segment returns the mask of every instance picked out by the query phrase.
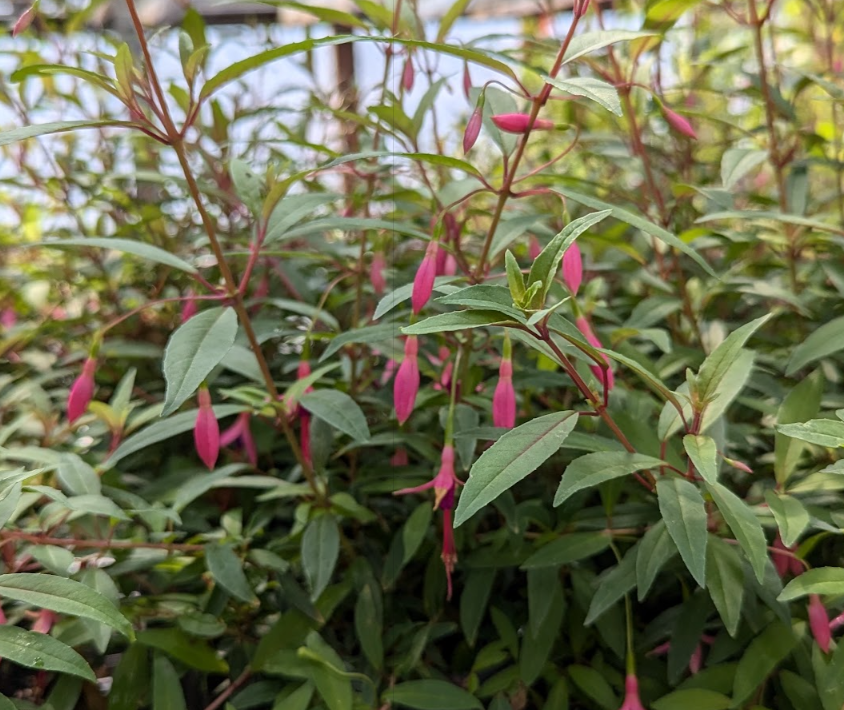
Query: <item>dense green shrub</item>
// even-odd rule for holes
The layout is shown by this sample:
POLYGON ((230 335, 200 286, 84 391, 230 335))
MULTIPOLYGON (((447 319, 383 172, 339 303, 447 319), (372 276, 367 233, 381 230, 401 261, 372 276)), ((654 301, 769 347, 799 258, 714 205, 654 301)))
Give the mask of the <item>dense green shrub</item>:
MULTIPOLYGON (((131 38, 50 35, 58 20, 32 11, 8 55, 17 64, 0 91, 18 123, 0 133, 5 152, 0 262, 0 693, 0 708, 329 708, 525 708, 841 710, 844 703, 844 646, 835 642, 844 592, 841 535, 844 321, 841 23, 835 0, 710 2, 665 0, 595 6, 583 0, 553 22, 526 23, 523 37, 493 35, 465 44, 452 39, 469 2, 459 0, 435 27, 415 17, 414 2, 355 0, 356 15, 282 2, 351 31, 267 44, 232 64, 194 11, 171 32, 131 38), (329 95, 317 87, 267 96, 262 83, 295 66, 306 76, 343 42, 383 55, 383 76, 372 93, 329 95), (173 65, 177 53, 185 76, 170 80, 152 69, 173 65)), ((87 8, 63 20, 70 32, 85 20, 87 8)))

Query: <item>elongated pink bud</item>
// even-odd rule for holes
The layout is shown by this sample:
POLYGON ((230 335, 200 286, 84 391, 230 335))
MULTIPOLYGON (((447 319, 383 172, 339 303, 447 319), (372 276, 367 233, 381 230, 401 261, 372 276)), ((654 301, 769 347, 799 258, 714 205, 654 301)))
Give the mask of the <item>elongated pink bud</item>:
POLYGON ((467 100, 470 100, 470 94, 472 86, 472 81, 471 77, 468 63, 464 63, 463 80, 462 82, 464 94, 467 100))
POLYGON ((42 609, 32 627, 32 631, 37 633, 48 634, 58 618, 56 614, 52 611, 47 609, 42 609))
MULTIPOLYGON (((525 133, 530 122, 530 115, 522 113, 512 113, 510 114, 499 114, 491 116, 491 120, 500 130, 508 133, 519 134, 525 133)), ((537 118, 533 125, 533 130, 549 130, 554 128, 554 123, 550 120, 537 118)))
POLYGON ((625 683, 625 698, 623 703, 619 710, 645 710, 639 696, 638 683, 637 675, 630 673, 626 676, 625 683))
POLYGON ((210 394, 207 388, 201 387, 198 393, 198 399, 199 407, 194 429, 194 439, 197 452, 200 458, 210 470, 214 469, 219 454, 220 442, 219 424, 213 411, 210 394))
POLYGON ((446 257, 445 264, 443 270, 443 274, 449 276, 454 276, 457 272, 458 264, 455 256, 449 253, 448 253, 446 257))
POLYGON ((482 125, 482 108, 477 106, 471 115, 466 127, 463 138, 463 146, 464 154, 468 153, 472 148, 476 142, 479 136, 482 125))
POLYGON ((94 375, 97 362, 95 358, 89 357, 84 363, 82 372, 73 383, 70 389, 67 404, 67 416, 70 423, 74 422, 85 413, 94 393, 95 387, 94 375))
POLYGON ((772 546, 776 550, 780 550, 783 552, 775 552, 771 555, 774 566, 779 576, 783 578, 790 568, 790 555, 785 554, 789 550, 784 544, 778 531, 772 546))
POLYGON ((401 467, 409 465, 409 460, 407 450, 402 447, 398 447, 390 460, 390 464, 394 467, 401 467))
POLYGON ((415 74, 412 60, 409 56, 406 62, 405 62, 402 79, 403 86, 406 91, 411 91, 413 87, 415 74))
POLYGON ((696 140, 698 138, 691 124, 687 119, 676 112, 663 105, 662 110, 666 120, 673 129, 691 139, 696 140))
POLYGON ((411 301, 413 314, 418 314, 427 303, 432 294, 434 282, 436 276, 437 258, 439 247, 439 243, 435 240, 431 240, 427 247, 425 255, 414 278, 411 301))
POLYGON ((15 309, 10 307, 0 310, 0 325, 5 329, 11 329, 17 322, 17 315, 15 309))
POLYGON ((576 296, 582 281, 583 267, 581 251, 575 241, 566 251, 563 257, 562 268, 564 282, 573 296, 576 296))
POLYGON ((384 276, 385 260, 383 252, 378 251, 373 256, 370 271, 370 282, 376 295, 382 295, 386 286, 386 281, 384 276))
MULTIPOLYGON (((603 358, 609 367, 605 370, 597 365, 590 366, 590 368, 597 379, 603 383, 607 393, 614 387, 614 377, 608 356, 602 354, 603 358)), ((584 336, 587 342, 595 348, 601 348, 603 347, 600 341, 594 333, 588 321, 582 316, 578 316, 575 322, 577 327, 584 336)))
POLYGON ((701 669, 703 661, 703 647, 702 643, 698 643, 689 661, 689 668, 691 675, 696 675, 701 669))
POLYGON ((538 257, 542 250, 542 246, 538 239, 535 235, 531 235, 530 240, 528 246, 529 255, 532 261, 538 257))
POLYGON ((186 322, 197 313, 198 307, 196 299, 194 297, 194 293, 193 289, 189 289, 188 294, 188 299, 183 302, 181 314, 181 324, 186 322))
POLYGON ((15 23, 12 32, 14 38, 29 27, 35 19, 38 9, 39 2, 34 2, 18 19, 15 23))
MULTIPOLYGON (((301 407, 299 408, 300 428, 300 447, 303 458, 309 467, 312 465, 310 428, 311 416, 310 412, 301 407)), ((307 377, 311 374, 311 369, 308 361, 303 359, 299 363, 297 370, 297 378, 301 380, 307 377)), ((312 391, 313 387, 307 387, 306 392, 312 391)))
POLYGON ((496 427, 512 428, 515 424, 516 416, 516 409, 515 392, 512 380, 512 363, 510 359, 503 358, 500 363, 499 370, 499 379, 493 396, 493 422, 496 427))
POLYGON ((829 620, 827 611, 819 595, 815 594, 811 594, 808 609, 808 615, 810 628, 815 640, 819 647, 825 654, 829 653, 831 638, 831 633, 829 620))
POLYGON ((416 336, 408 336, 405 342, 404 357, 396 375, 394 386, 394 405, 398 421, 401 425, 408 419, 413 411, 420 383, 420 377, 418 365, 418 344, 416 336))
POLYGON ((257 451, 250 427, 250 420, 251 416, 249 412, 242 412, 237 418, 234 424, 220 434, 220 447, 228 446, 238 440, 240 441, 247 459, 253 466, 257 465, 257 451))

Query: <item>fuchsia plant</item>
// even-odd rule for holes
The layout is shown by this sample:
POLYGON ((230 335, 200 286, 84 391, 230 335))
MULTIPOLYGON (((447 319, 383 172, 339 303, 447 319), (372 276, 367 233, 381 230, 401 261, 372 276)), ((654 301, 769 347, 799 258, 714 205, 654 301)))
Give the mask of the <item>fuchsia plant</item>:
POLYGON ((397 371, 394 384, 394 407, 399 424, 404 424, 412 414, 420 383, 420 375, 418 365, 418 344, 416 336, 411 335, 406 338, 404 348, 404 357, 397 371))

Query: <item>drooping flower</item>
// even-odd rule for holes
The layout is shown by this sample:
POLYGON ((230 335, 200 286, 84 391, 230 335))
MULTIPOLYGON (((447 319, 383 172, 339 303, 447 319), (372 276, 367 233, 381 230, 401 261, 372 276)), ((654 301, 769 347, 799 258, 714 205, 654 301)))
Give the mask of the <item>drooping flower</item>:
POLYGON ((404 348, 404 356, 395 378, 394 387, 394 406, 399 423, 403 424, 410 416, 413 410, 420 383, 420 377, 418 365, 418 344, 416 336, 407 336, 404 348))
POLYGON ((469 152, 476 142, 479 136, 482 125, 482 107, 478 106, 474 110, 467 123, 463 138, 463 146, 464 154, 469 152))
POLYGON ((386 285, 384 274, 385 262, 385 258, 383 252, 379 251, 373 255, 370 271, 370 282, 376 295, 380 295, 384 292, 386 285))
POLYGON ((220 435, 220 447, 229 446, 239 439, 248 460, 253 466, 257 465, 257 451, 250 427, 251 414, 248 412, 242 412, 237 418, 233 424, 220 435))
POLYGON ((662 104, 662 110, 667 122, 673 129, 691 139, 697 140, 697 135, 688 119, 667 107, 662 104))
POLYGON ((566 251, 563 257, 562 266, 563 279, 572 295, 576 296, 582 281, 583 269, 582 255, 577 242, 573 242, 566 251))
POLYGON ((618 710, 645 710, 639 696, 638 683, 638 677, 633 673, 628 673, 625 680, 625 697, 622 705, 618 710))
POLYGON ((463 79, 462 82, 464 94, 467 99, 469 99, 472 86, 472 81, 468 63, 464 63, 463 79))
POLYGON ((426 252, 416 274, 413 284, 411 301, 413 314, 418 314, 427 303, 432 294, 434 282, 436 276, 437 258, 439 247, 439 243, 435 240, 431 240, 426 248, 426 252))
MULTIPOLYGON (((530 124, 530 115, 523 113, 511 113, 509 114, 498 114, 491 116, 491 120, 499 130, 509 133, 518 134, 524 134, 530 124)), ((535 130, 549 130, 554 128, 554 122, 550 120, 537 118, 534 122, 532 128, 535 130)))
POLYGON ((194 439, 197 452, 200 458, 210 470, 213 470, 219 454, 220 442, 219 424, 213 411, 210 394, 207 388, 203 386, 199 389, 198 396, 199 407, 194 428, 194 439))
POLYGON ((402 495, 422 492, 433 488, 435 496, 434 510, 449 504, 453 505, 453 498, 456 485, 464 485, 457 476, 454 467, 455 454, 453 445, 443 446, 440 469, 437 474, 430 480, 418 486, 402 489, 395 491, 393 495, 402 495))
MULTIPOLYGON (((597 365, 591 365, 590 368, 597 379, 603 383, 607 393, 614 387, 614 376, 608 356, 601 354, 608 367, 605 369, 597 365)), ((589 323, 583 315, 576 318, 575 324, 589 344, 596 348, 601 348, 603 347, 600 341, 594 333, 589 323)))
POLYGON ((403 69, 402 82, 403 86, 406 91, 411 91, 413 87, 415 74, 411 56, 409 56, 406 61, 403 69))
POLYGON ((67 404, 67 416, 70 423, 75 422, 86 410, 93 396, 95 388, 94 375, 97 361, 96 358, 88 357, 83 366, 82 372, 73 383, 70 389, 67 404))
POLYGON ((499 377, 493 397, 493 422, 495 427, 511 428, 515 425, 516 415, 516 407, 515 392, 512 380, 512 360, 508 357, 503 357, 500 362, 499 369, 499 377))
POLYGON ((831 640, 831 633, 830 624, 826 608, 818 594, 810 594, 809 598, 808 615, 810 628, 815 640, 819 647, 825 654, 829 652, 831 640))

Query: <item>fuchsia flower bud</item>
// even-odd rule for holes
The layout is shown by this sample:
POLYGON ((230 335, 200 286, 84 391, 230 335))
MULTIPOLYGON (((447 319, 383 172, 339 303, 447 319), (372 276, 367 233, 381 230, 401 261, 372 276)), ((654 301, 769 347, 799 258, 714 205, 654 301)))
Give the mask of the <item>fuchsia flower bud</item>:
POLYGON ((829 653, 831 638, 831 630, 828 615, 825 607, 819 595, 815 594, 811 594, 808 609, 808 615, 810 628, 815 640, 819 647, 825 654, 829 653))
POLYGON ((404 357, 396 375, 394 386, 394 406, 399 423, 403 424, 410 416, 413 410, 420 383, 420 376, 418 366, 418 344, 416 336, 408 336, 405 342, 404 357))
POLYGON ((432 294, 436 272, 437 256, 439 249, 439 243, 435 240, 431 240, 427 246, 425 255, 414 278, 411 301, 413 314, 418 314, 427 303, 432 294))
POLYGON ((639 696, 638 683, 637 676, 633 673, 628 673, 625 680, 625 698, 623 703, 619 710, 645 710, 639 696))
POLYGON ((502 358, 499 368, 499 378, 493 397, 493 422, 496 427, 512 428, 515 424, 516 416, 516 409, 515 392, 512 380, 512 362, 510 358, 502 358))
MULTIPOLYGON (((608 356, 601 354, 608 366, 606 370, 596 365, 589 366, 597 379, 602 382, 607 393, 614 387, 614 377, 608 356)), ((600 341, 594 333, 589 323, 584 316, 578 316, 575 322, 577 327, 583 335, 587 342, 595 348, 601 348, 603 347, 600 341)))
POLYGON ((213 411, 210 394, 207 387, 201 387, 198 393, 199 408, 196 419, 194 430, 194 439, 197 452, 200 458, 210 470, 214 469, 219 454, 220 442, 219 424, 213 411))
POLYGON ((696 675, 701 669, 703 661, 703 644, 698 643, 689 661, 689 668, 691 675, 696 675))
POLYGON ((696 140, 698 138, 691 124, 687 119, 676 112, 663 105, 662 110, 666 120, 673 129, 691 139, 696 140))
POLYGON ((535 260, 540 254, 542 250, 542 246, 538 239, 535 235, 531 235, 528 247, 529 255, 531 260, 535 260))
POLYGON ((409 460, 407 450, 402 447, 398 447, 390 460, 390 464, 395 467, 401 467, 409 465, 409 460))
MULTIPOLYGON (((786 554, 776 552, 772 554, 772 561, 777 572, 780 577, 783 578, 790 568, 790 556, 786 554)), ((772 546, 776 550, 788 551, 788 548, 784 544, 778 531, 772 546)))
POLYGON ((95 387, 94 375, 97 359, 89 356, 84 363, 82 372, 73 383, 70 389, 67 404, 67 416, 70 423, 74 422, 85 413, 94 393, 95 387))
POLYGON ((250 427, 250 422, 251 416, 249 412, 242 412, 237 418, 234 424, 220 434, 220 447, 228 446, 239 439, 247 459, 253 466, 257 465, 257 451, 250 427))
POLYGON ((384 276, 385 260, 383 252, 377 251, 373 256, 370 272, 370 281, 376 295, 382 295, 386 286, 386 281, 384 276))
POLYGON ((32 631, 37 633, 48 634, 58 618, 56 614, 52 611, 47 609, 42 609, 32 627, 32 631))
POLYGON ((457 272, 458 264, 456 259, 454 255, 449 252, 446 256, 443 272, 444 275, 451 276, 455 275, 457 272))
POLYGON ((18 18, 13 27, 12 33, 13 37, 16 37, 22 32, 26 30, 33 22, 37 14, 39 2, 36 1, 18 18))
POLYGON ((181 323, 183 324, 196 314, 198 309, 197 301, 194 297, 195 294, 192 288, 187 291, 188 297, 183 303, 181 314, 181 323))
POLYGON ((414 69, 411 57, 409 56, 406 61, 404 66, 402 80, 403 87, 407 91, 411 91, 413 87, 415 74, 414 73, 414 69))
POLYGON ((0 310, 0 325, 5 329, 11 329, 17 322, 17 315, 14 309, 10 307, 0 310))
POLYGON ((462 82, 464 94, 467 99, 470 99, 470 94, 472 86, 472 81, 471 77, 468 63, 464 64, 463 80, 462 82))
MULTIPOLYGON (((508 133, 519 134, 525 133, 530 122, 530 115, 522 113, 511 113, 509 114, 499 114, 491 116, 491 120, 500 130, 508 133)), ((549 130, 554 128, 554 124, 552 120, 536 118, 532 128, 535 130, 549 130)))
POLYGON ((563 278, 572 296, 576 296, 582 281, 583 267, 581 251, 575 241, 566 251, 563 257, 562 266, 563 278))
MULTIPOLYGON (((300 448, 304 459, 308 466, 312 466, 311 448, 310 443, 310 428, 311 414, 300 406, 299 410, 300 428, 300 448)), ((308 360, 300 360, 297 370, 297 378, 301 380, 307 377, 312 373, 308 360)), ((310 392, 314 388, 308 387, 304 392, 310 392)))
POLYGON ((463 142, 463 146, 464 154, 469 152, 476 142, 479 136, 482 125, 482 109, 480 106, 475 108, 469 119, 464 133, 463 142))

